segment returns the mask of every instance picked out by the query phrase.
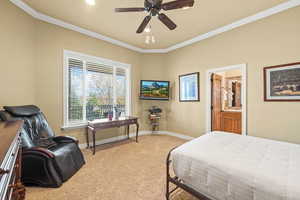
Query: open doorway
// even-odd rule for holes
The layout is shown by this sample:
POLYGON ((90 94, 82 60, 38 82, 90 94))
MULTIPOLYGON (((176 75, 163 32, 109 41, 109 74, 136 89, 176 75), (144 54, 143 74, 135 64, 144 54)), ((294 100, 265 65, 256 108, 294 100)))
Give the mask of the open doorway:
POLYGON ((247 121, 246 86, 247 75, 246 72, 246 64, 231 66, 209 70, 207 73, 207 95, 208 99, 207 108, 207 131, 220 131, 229 132, 233 133, 247 135, 247 121))

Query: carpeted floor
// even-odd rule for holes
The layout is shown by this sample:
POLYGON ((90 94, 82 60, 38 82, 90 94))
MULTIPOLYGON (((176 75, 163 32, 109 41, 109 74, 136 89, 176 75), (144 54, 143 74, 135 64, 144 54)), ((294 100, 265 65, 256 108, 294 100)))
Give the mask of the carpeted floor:
MULTIPOLYGON (((140 137, 138 144, 133 141, 126 141, 116 144, 103 146, 97 148, 97 152, 94 157, 90 150, 83 150, 86 161, 86 165, 76 174, 61 187, 57 189, 41 188, 37 188, 33 187, 27 188, 26 200, 116 200, 164 200, 166 168, 165 163, 167 155, 170 149, 185 142, 186 141, 170 136, 154 135, 140 137)), ((179 191, 172 196, 172 200, 193 200, 197 199, 182 191, 179 191)))

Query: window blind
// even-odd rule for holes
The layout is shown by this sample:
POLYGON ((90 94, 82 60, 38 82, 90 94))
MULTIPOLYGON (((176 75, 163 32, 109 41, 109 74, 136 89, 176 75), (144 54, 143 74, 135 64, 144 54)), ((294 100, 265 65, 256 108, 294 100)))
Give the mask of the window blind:
POLYGON ((86 66, 88 71, 101 73, 108 74, 113 74, 113 67, 105 65, 95 63, 87 62, 86 66))
POLYGON ((125 111, 126 107, 126 99, 127 83, 126 70, 123 68, 117 68, 116 71, 116 107, 118 108, 119 112, 123 113, 127 112, 125 111))
POLYGON ((120 112, 124 116, 127 112, 128 105, 127 104, 127 96, 128 98, 127 90, 128 86, 127 77, 128 70, 124 67, 112 66, 99 62, 90 62, 89 60, 85 60, 81 58, 68 58, 68 83, 67 124, 77 124, 86 122, 88 120, 106 118, 108 113, 115 111, 120 112))
POLYGON ((117 68, 116 73, 118 76, 125 76, 126 74, 126 70, 122 68, 117 68))
POLYGON ((68 107, 68 113, 69 113, 68 117, 70 122, 75 122, 84 120, 83 119, 83 68, 83 62, 80 60, 70 58, 68 61, 68 66, 69 84, 68 107))
POLYGON ((87 101, 86 110, 87 114, 86 116, 88 120, 100 119, 107 117, 108 112, 112 112, 114 103, 113 96, 113 72, 114 68, 110 66, 95 63, 87 62, 86 66, 87 68, 87 80, 88 84, 87 95, 87 101))

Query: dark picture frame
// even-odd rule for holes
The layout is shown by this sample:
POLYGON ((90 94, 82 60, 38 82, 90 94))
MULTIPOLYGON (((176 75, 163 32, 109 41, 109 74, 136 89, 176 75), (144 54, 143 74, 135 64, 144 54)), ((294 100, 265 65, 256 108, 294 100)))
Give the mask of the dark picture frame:
POLYGON ((198 72, 194 72, 196 73, 191 73, 187 74, 179 75, 179 101, 182 102, 196 102, 200 101, 200 83, 199 85, 200 73, 198 72), (187 94, 184 94, 182 90, 184 87, 182 86, 186 83, 183 82, 188 82, 192 83, 187 86, 189 91, 190 89, 193 96, 194 95, 194 97, 192 96, 188 96, 187 98, 187 94), (195 79, 196 77, 196 80, 192 80, 195 79), (193 88, 194 87, 196 88, 193 88))
POLYGON ((300 101, 300 62, 295 62, 297 63, 292 63, 273 66, 265 67, 264 70, 264 101, 269 102, 291 102, 300 101))

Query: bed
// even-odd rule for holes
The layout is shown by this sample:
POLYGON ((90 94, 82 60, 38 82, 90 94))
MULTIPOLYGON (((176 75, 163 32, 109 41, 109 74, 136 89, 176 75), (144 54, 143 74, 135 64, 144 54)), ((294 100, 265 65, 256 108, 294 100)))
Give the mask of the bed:
POLYGON ((188 142, 170 151, 167 158, 167 180, 166 199, 169 200, 172 193, 180 188, 190 193, 201 200, 300 200, 300 145, 276 141, 254 137, 220 132, 212 132, 188 142), (176 186, 171 188, 171 183, 176 186))

